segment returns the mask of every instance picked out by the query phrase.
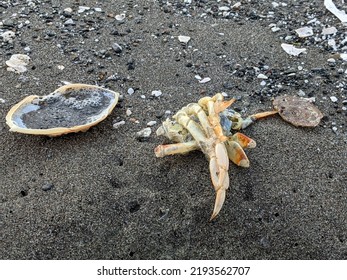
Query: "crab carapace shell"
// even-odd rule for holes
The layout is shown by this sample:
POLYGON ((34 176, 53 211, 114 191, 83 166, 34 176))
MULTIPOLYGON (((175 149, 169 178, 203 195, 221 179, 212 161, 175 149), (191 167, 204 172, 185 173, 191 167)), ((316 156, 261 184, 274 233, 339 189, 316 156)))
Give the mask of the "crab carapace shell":
POLYGON ((6 124, 10 127, 10 131, 27 134, 54 136, 58 136, 69 133, 82 131, 86 131, 103 120, 112 112, 118 101, 119 93, 100 87, 92 85, 80 84, 69 84, 56 89, 54 92, 44 96, 31 95, 25 98, 11 108, 6 117, 6 124))
POLYGON ((323 115, 317 107, 308 99, 294 96, 279 96, 274 99, 273 104, 274 107, 278 112, 283 119, 288 122, 295 126, 310 127, 314 127, 318 125, 323 117, 323 115))

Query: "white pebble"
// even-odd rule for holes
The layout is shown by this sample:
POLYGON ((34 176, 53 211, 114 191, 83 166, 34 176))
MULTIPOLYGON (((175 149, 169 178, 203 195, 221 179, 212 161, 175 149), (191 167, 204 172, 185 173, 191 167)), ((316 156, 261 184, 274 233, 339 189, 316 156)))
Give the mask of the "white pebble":
POLYGON ((322 33, 324 35, 331 35, 337 33, 337 29, 333 26, 331 27, 323 28, 322 33))
POLYGON ((5 32, 0 35, 3 39, 4 42, 12 43, 14 38, 15 38, 15 33, 12 31, 7 31, 5 32))
POLYGON ((220 8, 219 6, 219 11, 229 11, 230 9, 230 7, 226 6, 221 6, 220 8))
POLYGON ((212 78, 207 77, 205 78, 204 78, 201 80, 199 80, 199 83, 206 83, 212 80, 210 79, 212 78))
POLYGON ((126 17, 124 13, 122 14, 116 15, 115 18, 117 21, 123 21, 125 18, 126 17))
POLYGON ((129 116, 133 113, 132 112, 129 108, 126 110, 126 115, 129 116))
POLYGON ((65 8, 64 11, 67 13, 71 14, 73 12, 72 8, 68 7, 69 8, 65 8))
POLYGON ((333 58, 329 58, 328 60, 327 58, 327 62, 331 63, 335 63, 337 61, 333 58))
POLYGON ((297 33, 300 38, 305 38, 313 35, 314 33, 313 34, 313 29, 310 27, 304 26, 306 27, 302 27, 295 30, 296 34, 297 33))
POLYGON ((266 75, 262 74, 258 74, 257 78, 260 79, 268 79, 268 77, 266 75))
POLYGON ((280 4, 276 2, 272 2, 272 6, 275 8, 277 8, 279 5, 280 4))
POLYGON ((301 97, 304 97, 305 96, 305 92, 304 91, 300 89, 301 90, 299 90, 297 95, 301 97))
POLYGON ((102 9, 100 8, 95 8, 93 9, 97 12, 102 12, 102 9))
POLYGON ((280 31, 280 28, 276 26, 275 26, 271 28, 272 32, 276 32, 280 31))
POLYGON ((118 122, 117 122, 113 124, 113 128, 116 129, 125 124, 125 121, 120 121, 118 122))
POLYGON ((128 94, 131 95, 134 93, 134 89, 133 88, 129 88, 127 91, 128 94))
POLYGON ((143 99, 145 99, 147 97, 144 95, 139 96, 143 99))
POLYGON ((73 25, 74 23, 75 22, 71 19, 68 19, 68 20, 64 22, 64 25, 73 25))
POLYGON ((151 95, 157 97, 161 96, 162 94, 163 93, 159 90, 156 90, 152 91, 151 95))
POLYGON ((201 80, 202 79, 200 75, 195 75, 195 77, 197 80, 201 80))
POLYGON ((5 103, 5 100, 2 98, 0 98, 0 103, 5 103))
POLYGON ((157 124, 157 122, 155 121, 149 121, 147 124, 147 126, 151 127, 157 124))
POLYGON ((178 35, 178 40, 182 43, 183 43, 187 44, 190 40, 191 38, 188 36, 180 35, 179 37, 178 35))
POLYGON ((79 6, 78 13, 82 13, 85 12, 85 11, 90 9, 90 7, 86 6, 79 6))
POLYGON ((336 102, 338 101, 337 97, 333 96, 330 96, 330 100, 335 103, 336 102))
POLYGON ((265 86, 266 84, 267 83, 263 80, 260 84, 261 86, 265 86))
POLYGON ((152 131, 151 128, 147 127, 136 133, 136 136, 139 138, 147 138, 151 135, 152 131))
POLYGON ((338 128, 334 126, 332 128, 333 132, 337 132, 338 128))
POLYGON ((8 66, 7 71, 13 71, 11 72, 21 73, 27 71, 26 65, 27 66, 30 60, 30 57, 26 55, 22 54, 13 54, 10 59, 6 61, 6 65, 8 66))

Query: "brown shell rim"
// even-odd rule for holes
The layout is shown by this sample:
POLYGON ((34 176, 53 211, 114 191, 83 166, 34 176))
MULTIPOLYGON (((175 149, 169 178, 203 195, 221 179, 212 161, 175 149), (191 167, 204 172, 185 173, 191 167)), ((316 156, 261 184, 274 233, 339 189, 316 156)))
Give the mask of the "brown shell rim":
POLYGON ((53 92, 64 92, 69 89, 94 88, 101 89, 113 94, 114 100, 112 104, 110 104, 107 111, 104 111, 104 115, 98 119, 92 122, 87 124, 70 127, 60 127, 45 129, 37 129, 23 128, 16 125, 12 120, 13 115, 21 106, 30 102, 34 99, 41 96, 36 95, 32 95, 28 96, 18 103, 13 106, 10 110, 6 116, 6 122, 9 127, 11 132, 16 132, 26 134, 38 135, 57 136, 74 132, 87 131, 91 127, 97 124, 106 118, 112 111, 118 102, 119 93, 114 91, 97 86, 84 84, 70 84, 60 87, 53 92))

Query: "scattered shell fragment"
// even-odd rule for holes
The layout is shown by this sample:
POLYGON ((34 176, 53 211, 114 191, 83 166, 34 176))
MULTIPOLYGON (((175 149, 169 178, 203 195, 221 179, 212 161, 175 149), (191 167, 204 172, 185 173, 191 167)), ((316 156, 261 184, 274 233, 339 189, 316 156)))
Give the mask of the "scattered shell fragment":
POLYGON ((232 7, 231 5, 231 9, 237 10, 238 9, 241 7, 241 2, 236 2, 232 7))
POLYGON ((309 127, 313 127, 318 125, 323 116, 323 115, 316 106, 313 105, 310 99, 294 96, 279 96, 274 99, 273 104, 275 110, 278 110, 279 115, 286 121, 296 126, 309 127))
POLYGON ((135 92, 133 88, 128 88, 127 92, 130 96, 131 95, 135 92))
POLYGON ((208 82, 212 80, 210 79, 212 78, 206 77, 204 78, 200 80, 199 79, 199 83, 203 84, 208 82))
POLYGON ((181 43, 183 43, 187 44, 190 40, 191 38, 188 36, 180 35, 179 34, 178 39, 181 43))
POLYGON ((306 52, 306 48, 297 48, 290 44, 282 43, 281 46, 285 52, 289 54, 290 55, 297 56, 302 53, 305 52, 306 52))
POLYGON ((79 6, 78 11, 78 13, 82 13, 88 10, 90 10, 90 7, 86 6, 79 6))
POLYGON ((128 108, 127 107, 126 114, 128 116, 130 116, 132 113, 132 111, 128 108))
POLYGON ((347 53, 343 53, 339 54, 340 58, 345 61, 347 61, 347 53))
POLYGON ((118 122, 117 122, 113 124, 113 128, 116 129, 117 129, 121 126, 125 124, 125 121, 123 120, 118 122))
POLYGON ((161 96, 162 94, 163 93, 159 90, 155 90, 151 92, 151 95, 157 97, 161 96))
POLYGON ((147 124, 147 126, 151 127, 157 124, 157 121, 149 121, 147 124))
POLYGON ((314 33, 313 34, 313 29, 310 27, 304 26, 306 27, 302 27, 295 30, 299 37, 301 38, 305 38, 313 35, 314 33))
POLYGON ((6 117, 6 124, 10 127, 10 131, 27 134, 57 136, 73 132, 86 131, 91 127, 100 122, 108 116, 116 105, 120 94, 107 89, 91 85, 79 84, 69 84, 59 88, 50 94, 43 96, 32 95, 25 98, 11 108, 6 117))
POLYGON ((347 22, 347 15, 344 10, 339 10, 335 5, 332 0, 324 0, 324 4, 326 8, 338 18, 342 22, 347 22))
POLYGON ((140 131, 136 133, 136 137, 139 138, 147 138, 151 135, 152 131, 150 127, 147 127, 145 128, 140 131))
POLYGON ((4 42, 12 43, 14 38, 15 38, 15 32, 11 31, 7 31, 3 33, 0 36, 2 37, 4 42))
POLYGON ((332 26, 332 27, 323 28, 322 33, 324 35, 332 35, 337 33, 337 31, 336 27, 332 26))
POLYGON ((30 58, 28 55, 20 54, 13 54, 10 59, 6 61, 6 65, 8 66, 7 71, 15 72, 16 73, 22 73, 26 71, 27 71, 26 65, 27 66, 30 60, 30 58))
POLYGON ((269 78, 265 75, 260 73, 260 74, 257 75, 257 78, 260 79, 267 79, 269 78))
POLYGON ((338 98, 334 96, 330 96, 330 100, 335 103, 338 101, 338 98))
POLYGON ((126 15, 123 13, 121 14, 119 14, 115 16, 115 19, 118 21, 123 21, 125 19, 126 15))

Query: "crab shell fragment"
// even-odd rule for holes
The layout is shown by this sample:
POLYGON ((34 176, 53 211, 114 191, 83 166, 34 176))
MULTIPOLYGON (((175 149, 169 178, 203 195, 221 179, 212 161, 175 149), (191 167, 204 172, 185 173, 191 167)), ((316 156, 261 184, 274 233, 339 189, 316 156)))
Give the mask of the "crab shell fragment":
POLYGON ((306 98, 299 97, 293 96, 279 96, 274 99, 273 103, 274 109, 278 111, 279 115, 286 121, 296 126, 307 127, 314 127, 318 125, 323 117, 323 115, 316 106, 313 105, 311 100, 306 98))
POLYGON ((74 132, 86 131, 103 120, 112 112, 118 101, 119 93, 93 85, 79 84, 69 84, 56 89, 53 93, 43 96, 32 95, 25 98, 11 108, 6 117, 6 122, 12 132, 37 135, 44 135, 52 137, 74 132))

